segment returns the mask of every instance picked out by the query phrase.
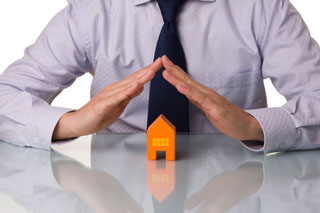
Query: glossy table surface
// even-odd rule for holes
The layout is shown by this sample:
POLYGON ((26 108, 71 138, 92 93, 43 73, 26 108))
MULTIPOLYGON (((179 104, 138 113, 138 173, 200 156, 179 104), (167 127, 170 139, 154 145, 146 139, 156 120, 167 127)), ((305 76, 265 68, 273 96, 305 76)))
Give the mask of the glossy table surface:
POLYGON ((20 147, 0 142, 0 212, 12 213, 29 212, 45 213, 50 212, 58 213, 105 212, 216 212, 320 212, 320 150, 279 153, 265 156, 261 153, 255 153, 246 149, 236 141, 222 135, 177 135, 176 153, 177 161, 165 161, 163 153, 159 153, 159 161, 147 161, 146 156, 146 134, 98 134, 91 136, 83 137, 67 143, 53 145, 51 151, 20 147))

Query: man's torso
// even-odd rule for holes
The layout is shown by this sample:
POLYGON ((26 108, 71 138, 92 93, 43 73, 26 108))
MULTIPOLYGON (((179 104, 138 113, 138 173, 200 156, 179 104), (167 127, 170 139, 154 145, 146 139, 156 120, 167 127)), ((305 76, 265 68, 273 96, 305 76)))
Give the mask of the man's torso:
MULTIPOLYGON (((238 1, 234 0, 190 0, 185 3, 177 19, 178 30, 187 61, 187 71, 190 76, 201 83, 212 88, 238 106, 244 109, 261 108, 267 105, 261 70, 262 60, 259 52, 259 43, 263 42, 264 26, 263 5, 261 0, 238 1)), ((88 39, 90 48, 88 52, 88 56, 94 68, 92 72, 94 76, 91 88, 91 98, 109 84, 120 80, 151 63, 153 59, 156 45, 163 22, 157 1, 120 0, 96 0, 92 1, 84 0, 80 12, 84 30, 88 39)), ((118 120, 102 132, 131 132, 142 131, 146 130, 149 92, 149 83, 142 94, 132 101, 118 120)), ((190 103, 190 132, 218 132, 199 109, 190 103)))

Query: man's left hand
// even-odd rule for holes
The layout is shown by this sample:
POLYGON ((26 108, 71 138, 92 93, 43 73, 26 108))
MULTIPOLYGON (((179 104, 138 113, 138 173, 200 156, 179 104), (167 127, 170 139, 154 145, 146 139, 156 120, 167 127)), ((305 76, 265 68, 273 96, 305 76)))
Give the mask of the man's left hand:
POLYGON ((162 59, 165 70, 163 73, 163 77, 177 89, 181 93, 187 97, 189 101, 201 109, 210 121, 219 131, 232 138, 239 140, 247 140, 264 141, 264 137, 262 128, 258 121, 252 116, 226 99, 211 88, 205 86, 193 79, 178 66, 172 63, 167 56, 163 56, 162 59))

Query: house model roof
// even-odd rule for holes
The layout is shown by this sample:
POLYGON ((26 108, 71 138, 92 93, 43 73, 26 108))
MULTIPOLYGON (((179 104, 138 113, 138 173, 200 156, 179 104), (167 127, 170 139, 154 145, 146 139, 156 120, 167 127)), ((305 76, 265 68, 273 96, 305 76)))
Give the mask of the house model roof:
POLYGON ((176 132, 176 129, 174 125, 162 114, 149 126, 148 131, 161 129, 162 131, 165 128, 174 132, 176 132))

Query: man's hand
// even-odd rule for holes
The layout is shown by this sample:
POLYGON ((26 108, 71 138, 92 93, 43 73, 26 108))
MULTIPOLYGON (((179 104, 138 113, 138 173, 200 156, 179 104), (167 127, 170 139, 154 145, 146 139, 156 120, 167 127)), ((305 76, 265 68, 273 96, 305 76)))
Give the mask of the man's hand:
POLYGON ((232 138, 240 140, 252 140, 263 141, 264 139, 262 128, 259 123, 255 118, 220 95, 214 90, 199 83, 188 75, 178 66, 174 64, 164 55, 162 58, 163 65, 166 69, 163 73, 163 77, 170 83, 177 88, 178 91, 186 96, 189 100, 192 103, 202 110, 213 125, 224 134, 232 138))
POLYGON ((54 131, 53 140, 59 140, 77 137, 95 133, 105 128, 117 120, 131 100, 139 95, 143 90, 145 84, 152 80, 158 70, 162 69, 162 61, 160 57, 155 62, 120 81, 110 85, 105 88, 84 106, 78 110, 64 114, 59 121, 54 131))

